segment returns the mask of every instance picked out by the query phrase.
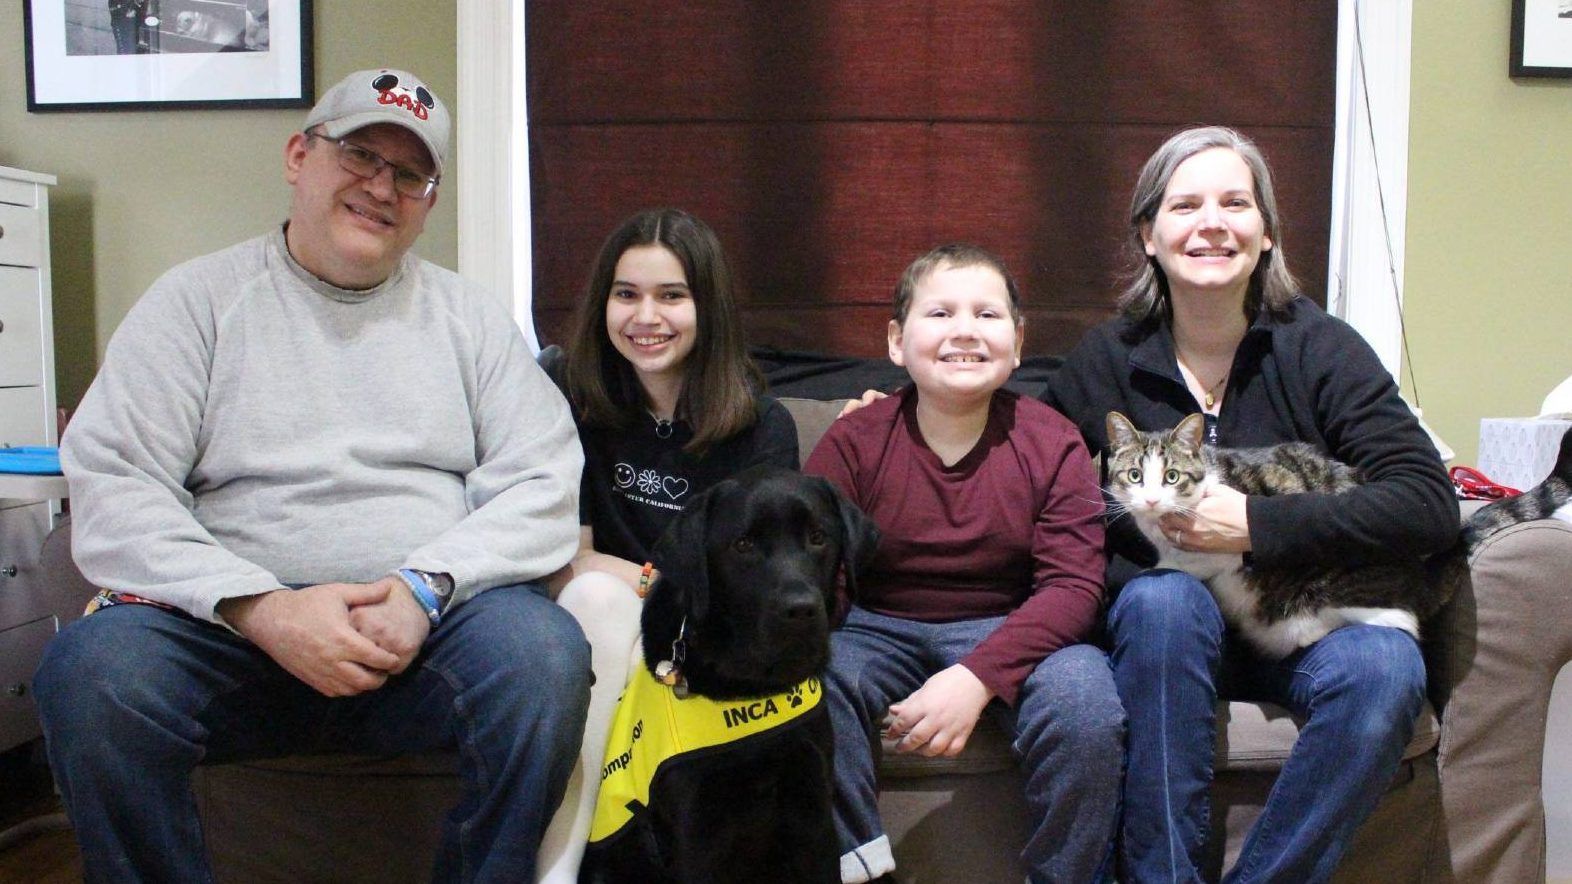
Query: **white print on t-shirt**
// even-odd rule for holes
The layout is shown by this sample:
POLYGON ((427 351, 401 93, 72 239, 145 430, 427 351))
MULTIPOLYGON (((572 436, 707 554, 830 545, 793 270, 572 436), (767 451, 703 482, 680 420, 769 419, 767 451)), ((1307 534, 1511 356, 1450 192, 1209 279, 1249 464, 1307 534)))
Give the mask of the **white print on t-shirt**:
MULTIPOLYGON (((672 476, 665 476, 652 469, 639 470, 626 463, 617 463, 614 468, 614 480, 617 488, 633 499, 642 499, 631 493, 629 489, 636 485, 639 491, 647 495, 663 494, 671 500, 676 500, 686 494, 689 489, 689 481, 683 478, 672 476)), ((661 505, 659 501, 645 500, 643 502, 661 505)))

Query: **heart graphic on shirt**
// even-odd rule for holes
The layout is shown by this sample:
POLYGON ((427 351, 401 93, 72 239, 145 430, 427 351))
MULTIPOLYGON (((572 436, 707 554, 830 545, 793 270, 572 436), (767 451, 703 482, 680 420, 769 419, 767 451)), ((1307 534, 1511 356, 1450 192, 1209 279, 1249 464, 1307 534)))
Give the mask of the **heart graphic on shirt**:
POLYGON ((662 481, 662 488, 668 497, 675 500, 686 493, 689 488, 689 482, 685 479, 674 477, 665 477, 662 481))

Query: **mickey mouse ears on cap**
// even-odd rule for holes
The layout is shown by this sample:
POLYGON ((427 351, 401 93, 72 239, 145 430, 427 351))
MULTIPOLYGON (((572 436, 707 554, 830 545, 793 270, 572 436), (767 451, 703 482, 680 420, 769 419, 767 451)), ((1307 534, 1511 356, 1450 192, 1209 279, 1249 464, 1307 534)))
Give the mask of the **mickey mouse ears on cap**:
POLYGON ((416 134, 426 146, 434 163, 436 177, 441 178, 451 132, 451 121, 446 107, 423 82, 408 72, 386 68, 361 71, 351 74, 329 89, 311 110, 304 127, 308 130, 318 126, 327 137, 338 138, 370 125, 383 123, 401 126, 416 134))

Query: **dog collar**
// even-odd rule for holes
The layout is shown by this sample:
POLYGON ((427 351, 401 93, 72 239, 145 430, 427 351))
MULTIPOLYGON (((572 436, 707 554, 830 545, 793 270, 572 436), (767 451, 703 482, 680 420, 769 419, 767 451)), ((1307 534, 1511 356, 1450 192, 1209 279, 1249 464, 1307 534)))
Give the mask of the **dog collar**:
POLYGON ((685 661, 687 650, 685 635, 687 617, 685 615, 680 624, 678 633, 672 644, 669 658, 658 662, 654 671, 655 678, 662 684, 673 688, 673 691, 679 699, 687 698, 689 692, 688 683, 681 670, 685 661))

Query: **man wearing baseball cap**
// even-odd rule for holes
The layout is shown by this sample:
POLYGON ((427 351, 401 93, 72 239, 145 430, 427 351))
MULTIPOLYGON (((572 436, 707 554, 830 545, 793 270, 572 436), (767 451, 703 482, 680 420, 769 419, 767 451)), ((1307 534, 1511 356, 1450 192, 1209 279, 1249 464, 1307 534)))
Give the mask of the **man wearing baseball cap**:
POLYGON ((77 834, 89 881, 194 881, 211 879, 190 784, 196 764, 307 752, 404 753, 457 749, 466 792, 444 824, 435 880, 529 881, 540 836, 563 793, 578 752, 590 678, 589 649, 575 622, 533 583, 566 563, 578 547, 577 494, 583 458, 569 410, 500 304, 460 278, 410 254, 442 181, 451 128, 446 106, 412 73, 388 69, 354 73, 328 91, 284 148, 284 177, 294 191, 288 222, 264 236, 178 266, 156 282, 121 323, 61 446, 72 495, 74 556, 86 577, 102 589, 86 617, 59 633, 34 679, 50 762, 77 834))

